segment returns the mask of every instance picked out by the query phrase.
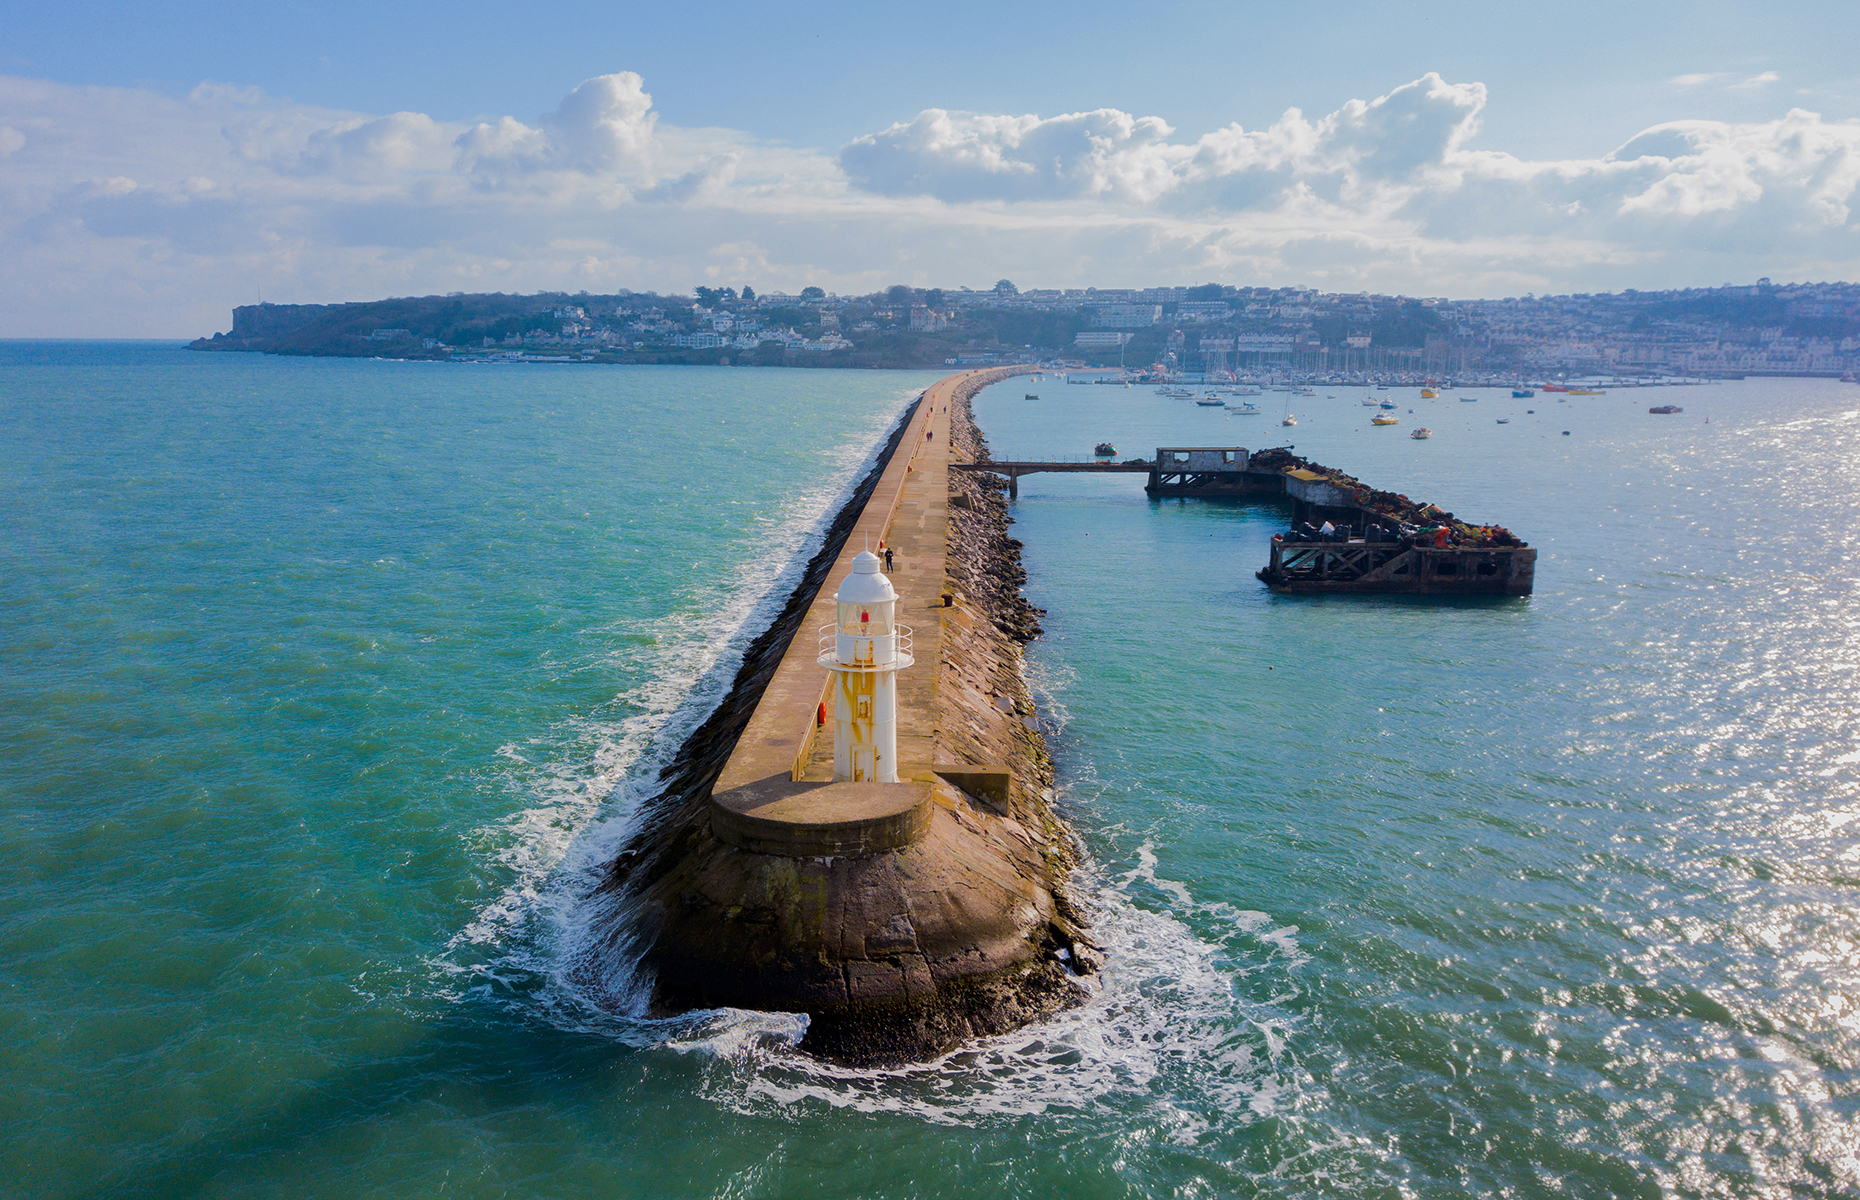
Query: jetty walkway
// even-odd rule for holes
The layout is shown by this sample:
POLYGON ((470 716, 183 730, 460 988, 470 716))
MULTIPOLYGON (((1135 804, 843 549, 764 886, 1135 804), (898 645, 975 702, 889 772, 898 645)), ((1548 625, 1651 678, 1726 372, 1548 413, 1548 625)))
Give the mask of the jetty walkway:
POLYGON ((950 469, 1006 478, 1009 498, 1017 498, 1020 475, 1051 472, 1091 474, 1145 473, 1145 491, 1154 498, 1247 499, 1290 503, 1294 526, 1314 521, 1333 522, 1342 529, 1333 539, 1300 541, 1295 531, 1273 541, 1269 563, 1256 574, 1270 587, 1284 592, 1523 596, 1533 592, 1537 551, 1509 536, 1494 538, 1434 508, 1367 488, 1352 477, 1310 464, 1283 447, 1250 453, 1245 447, 1158 447, 1152 459, 1104 460, 1054 459, 950 464, 950 469), (1441 534, 1438 543, 1423 544, 1415 535, 1421 523, 1441 534))
POLYGON ((949 623, 973 619, 956 596, 944 605, 950 466, 950 399, 960 386, 1007 378, 1024 368, 997 368, 950 375, 927 389, 902 438, 712 790, 712 830, 741 849, 778 854, 866 854, 907 844, 922 836, 929 823, 933 787, 939 775, 972 792, 1005 789, 1005 772, 939 762, 938 733, 944 717, 944 636, 949 623), (832 783, 832 729, 818 721, 831 679, 818 662, 817 630, 835 622, 833 592, 852 569, 853 556, 883 546, 893 553, 890 576, 899 594, 898 621, 912 628, 917 666, 898 675, 898 784, 832 783))

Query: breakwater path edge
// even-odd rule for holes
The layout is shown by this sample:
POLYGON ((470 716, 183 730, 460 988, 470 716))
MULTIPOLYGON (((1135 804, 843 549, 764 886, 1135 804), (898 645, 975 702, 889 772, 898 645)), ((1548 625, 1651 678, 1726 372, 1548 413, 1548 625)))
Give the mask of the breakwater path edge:
POLYGON ((727 700, 687 740, 602 886, 613 898, 603 942, 609 955, 632 963, 649 1012, 724 1007, 803 1012, 811 1018, 801 1048, 837 1061, 870 1064, 930 1058, 974 1037, 1006 1032, 1080 1002, 1099 955, 1066 888, 1075 839, 1051 808, 1051 769, 1021 668, 1021 646, 1040 630, 1022 594, 1018 543, 1007 536, 1006 501, 986 477, 948 467, 987 456, 968 403, 981 388, 1019 372, 1010 368, 957 373, 934 384, 902 418, 769 630, 751 643, 727 700), (913 627, 917 665, 898 679, 898 784, 832 782, 832 731, 818 723, 828 677, 817 661, 816 629, 833 622, 831 591, 863 549, 890 549, 901 621, 913 627))

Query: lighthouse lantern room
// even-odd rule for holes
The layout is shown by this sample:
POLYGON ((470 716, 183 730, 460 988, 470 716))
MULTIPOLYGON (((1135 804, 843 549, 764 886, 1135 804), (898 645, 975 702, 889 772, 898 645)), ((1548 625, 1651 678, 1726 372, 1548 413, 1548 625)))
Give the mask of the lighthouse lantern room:
POLYGON ((868 550, 854 557, 853 568, 836 593, 836 623, 821 628, 819 664, 832 673, 835 702, 834 782, 898 783, 896 672, 913 664, 911 630, 895 621, 896 592, 880 568, 880 559, 868 550))

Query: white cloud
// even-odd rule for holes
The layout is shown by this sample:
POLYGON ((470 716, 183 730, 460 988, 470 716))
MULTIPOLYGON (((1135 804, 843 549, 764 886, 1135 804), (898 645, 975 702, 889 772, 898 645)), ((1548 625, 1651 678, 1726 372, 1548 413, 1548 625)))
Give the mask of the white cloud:
POLYGON ((1749 77, 1734 86, 1741 88, 1758 88, 1780 81, 1780 75, 1773 71, 1767 71, 1749 77))
POLYGON ((203 81, 191 91, 188 98, 191 103, 204 107, 220 106, 231 104, 256 105, 264 103, 269 99, 263 90, 255 86, 241 86, 219 81, 203 81))
POLYGON ((687 203, 702 198, 720 200, 735 178, 737 166, 742 156, 737 153, 724 153, 704 160, 696 169, 636 192, 634 198, 647 203, 687 203))
POLYGON ((1672 77, 1668 82, 1683 87, 1698 87, 1723 77, 1718 73, 1689 73, 1672 77))
POLYGON ((839 157, 850 180, 866 190, 889 195, 930 195, 947 201, 1061 199, 1106 199, 1145 203, 1174 195, 1205 204, 1248 206, 1263 192, 1323 178, 1322 192, 1408 179, 1452 155, 1474 132, 1486 97, 1483 84, 1452 85, 1433 74, 1372 101, 1354 101, 1314 123, 1294 108, 1267 130, 1249 132, 1236 123, 1189 143, 1170 143, 1171 127, 1163 120, 1106 109, 1051 118, 958 114, 936 109, 851 143, 839 157))
MULTIPOLYGON (((1625 238, 1644 248, 1651 236, 1675 245, 1705 237, 1723 241, 1738 221, 1757 226, 1783 218, 1799 231, 1847 227, 1860 162, 1860 123, 1831 123, 1800 109, 1767 123, 1677 122, 1650 129, 1611 154, 1588 160, 1536 163, 1469 147, 1488 97, 1482 84, 1452 84, 1431 73, 1374 101, 1353 101, 1315 121, 1293 108, 1265 130, 1228 126, 1190 142, 1171 143, 1167 124, 1110 110, 1049 119, 929 112, 847 146, 840 158, 854 184, 886 196, 925 195, 947 200, 1088 199, 1212 221, 1255 224, 1266 213, 1355 233, 1391 222, 1420 237, 1451 241, 1517 235, 1625 238), (1724 218, 1707 229, 1687 221, 1708 215, 1724 218)), ((1850 241, 1840 248, 1849 262, 1857 249, 1850 241)))
POLYGON ((1224 279, 1464 295, 1720 282, 1727 278, 1860 276, 1860 234, 1852 211, 1860 180, 1860 126, 1797 109, 1769 122, 1679 121, 1655 127, 1597 157, 1541 162, 1475 146, 1487 89, 1430 75, 1314 118, 1292 109, 1264 128, 1227 127, 1187 140, 1161 118, 1105 109, 1047 117, 929 110, 827 153, 661 122, 640 76, 623 71, 585 81, 542 118, 455 123, 414 112, 369 115, 290 104, 249 88, 207 83, 180 100, 134 89, 77 88, 0 76, 0 335, 191 334, 224 327, 229 307, 255 297, 310 301, 458 290, 683 288, 706 278, 784 289, 815 282, 841 291, 907 283, 984 286, 997 277, 1068 287, 1224 279))
POLYGON ((310 174, 331 173, 351 177, 364 177, 396 173, 441 171, 449 168, 454 158, 452 140, 444 127, 425 114, 402 112, 375 118, 352 118, 310 133, 298 158, 298 169, 310 174))
POLYGON ((1110 108, 1052 118, 991 116, 930 109, 909 122, 857 140, 842 151, 838 159, 850 178, 865 189, 886 194, 926 194, 950 201, 1091 198, 1106 196, 1140 200, 1151 198, 1159 185, 1166 187, 1183 152, 1165 142, 1172 129, 1158 118, 1137 118, 1110 108))
POLYGON ((472 127, 456 138, 459 168, 480 185, 504 185, 536 172, 566 170, 594 173, 645 169, 649 164, 656 118, 641 77, 631 71, 591 78, 574 89, 555 111, 533 128, 510 117, 472 127))

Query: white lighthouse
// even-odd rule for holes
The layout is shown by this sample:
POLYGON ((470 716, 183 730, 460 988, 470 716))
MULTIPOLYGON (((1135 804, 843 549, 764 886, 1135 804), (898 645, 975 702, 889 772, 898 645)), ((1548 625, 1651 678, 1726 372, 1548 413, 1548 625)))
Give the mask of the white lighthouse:
POLYGON ((869 551, 861 551, 835 596, 837 622, 822 628, 819 664, 833 673, 836 713, 834 782, 897 783, 897 723, 896 672, 912 665, 911 630, 895 621, 896 592, 880 568, 880 559, 869 551))

